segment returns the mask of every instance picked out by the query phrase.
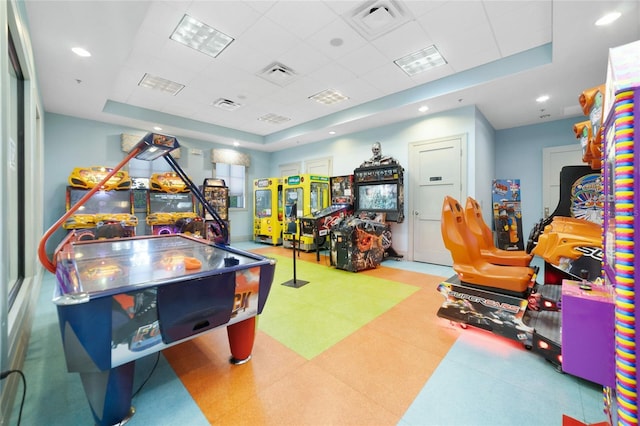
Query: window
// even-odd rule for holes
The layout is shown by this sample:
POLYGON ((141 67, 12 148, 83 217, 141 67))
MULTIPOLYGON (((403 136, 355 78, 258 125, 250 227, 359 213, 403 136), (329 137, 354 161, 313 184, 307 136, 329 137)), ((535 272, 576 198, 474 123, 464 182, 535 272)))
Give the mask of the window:
POLYGON ((10 247, 8 251, 9 255, 8 264, 9 277, 8 296, 8 306, 10 310, 22 285, 25 274, 25 175, 24 133, 25 121, 24 78, 14 43, 10 30, 8 39, 10 96, 10 107, 8 113, 9 132, 8 155, 9 162, 7 175, 8 187, 7 196, 9 200, 8 222, 3 224, 6 231, 10 247))
POLYGON ((215 177, 224 180, 229 190, 229 208, 245 208, 246 180, 246 169, 244 165, 234 165, 222 163, 215 163, 215 177))

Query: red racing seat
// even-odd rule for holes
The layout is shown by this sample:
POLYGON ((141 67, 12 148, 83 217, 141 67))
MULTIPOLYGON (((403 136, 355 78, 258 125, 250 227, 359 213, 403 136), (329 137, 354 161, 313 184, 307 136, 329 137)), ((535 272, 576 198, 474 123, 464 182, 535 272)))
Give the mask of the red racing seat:
POLYGON ((480 246, 476 237, 468 228, 465 220, 464 211, 458 201, 446 195, 443 205, 441 219, 441 231, 445 247, 450 251, 453 259, 453 268, 463 282, 492 289, 507 291, 511 293, 524 294, 531 282, 534 275, 534 269, 523 266, 505 266, 491 264, 480 255, 480 246))
POLYGON ((499 249, 495 247, 492 232, 483 219, 481 208, 477 201, 471 197, 468 197, 465 208, 465 217, 468 228, 475 236, 479 244, 481 256, 490 263, 498 265, 521 266, 528 266, 534 256, 523 250, 511 251, 499 249))

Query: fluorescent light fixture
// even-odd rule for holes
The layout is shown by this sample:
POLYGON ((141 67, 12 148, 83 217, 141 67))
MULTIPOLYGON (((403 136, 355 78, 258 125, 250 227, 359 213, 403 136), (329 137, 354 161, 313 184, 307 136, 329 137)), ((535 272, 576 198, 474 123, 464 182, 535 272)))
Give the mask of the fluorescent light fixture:
POLYGON ((333 89, 327 89, 323 91, 309 97, 309 99, 315 100, 317 102, 327 105, 334 104, 349 99, 348 97, 342 94, 338 91, 333 89))
POLYGON ((71 49, 75 54, 81 57, 90 57, 91 55, 91 53, 83 48, 79 47, 75 47, 71 49))
POLYGON ((257 119, 260 121, 262 121, 273 124, 277 124, 285 122, 290 120, 290 118, 271 113, 269 113, 257 119))
POLYGON ((412 76, 421 72, 443 65, 447 63, 434 45, 432 45, 394 61, 394 63, 402 69, 407 75, 412 76))
POLYGON ((418 109, 419 112, 423 113, 429 110, 429 107, 425 105, 421 106, 418 109))
POLYGON ((536 97, 536 102, 541 103, 543 103, 549 100, 550 99, 549 95, 542 95, 537 98, 536 97))
POLYGON ((595 22, 596 27, 597 26, 603 26, 608 25, 612 23, 618 19, 621 15, 621 13, 619 12, 612 12, 603 16, 595 22))
POLYGON ((188 15, 184 15, 181 21, 170 37, 171 39, 215 58, 235 39, 215 29, 188 15))
POLYGON ((175 95, 177 95, 185 86, 181 84, 146 73, 138 84, 139 86, 152 89, 157 90, 175 95))

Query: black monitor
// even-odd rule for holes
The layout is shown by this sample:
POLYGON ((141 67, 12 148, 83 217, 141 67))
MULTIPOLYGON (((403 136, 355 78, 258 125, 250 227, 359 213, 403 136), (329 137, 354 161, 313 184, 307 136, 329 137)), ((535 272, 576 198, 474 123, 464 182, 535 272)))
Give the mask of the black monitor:
MULTIPOLYGON (((131 191, 127 190, 119 190, 105 191, 99 190, 90 197, 89 200, 82 205, 76 213, 79 214, 113 214, 132 213, 132 208, 131 191)), ((66 204, 67 211, 79 201, 84 196, 91 190, 85 189, 67 187, 66 204)))

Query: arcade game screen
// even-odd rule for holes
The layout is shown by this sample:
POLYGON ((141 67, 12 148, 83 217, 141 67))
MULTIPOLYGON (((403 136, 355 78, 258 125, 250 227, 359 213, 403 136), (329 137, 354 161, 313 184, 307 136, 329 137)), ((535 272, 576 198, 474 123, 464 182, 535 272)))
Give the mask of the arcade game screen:
POLYGON ((367 184, 358 186, 358 209, 361 210, 398 211, 398 198, 397 183, 381 183, 379 184, 367 184))
POLYGON ((169 193, 149 192, 149 213, 166 212, 194 212, 194 205, 193 198, 191 193, 169 193))
MULTIPOLYGON (((85 202, 85 204, 78 209, 78 213, 83 214, 103 214, 107 213, 120 214, 124 213, 131 214, 131 192, 128 190, 115 190, 111 191, 98 191, 85 202)), ((66 205, 67 211, 77 203, 90 189, 82 189, 67 187, 67 194, 66 205)))

